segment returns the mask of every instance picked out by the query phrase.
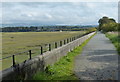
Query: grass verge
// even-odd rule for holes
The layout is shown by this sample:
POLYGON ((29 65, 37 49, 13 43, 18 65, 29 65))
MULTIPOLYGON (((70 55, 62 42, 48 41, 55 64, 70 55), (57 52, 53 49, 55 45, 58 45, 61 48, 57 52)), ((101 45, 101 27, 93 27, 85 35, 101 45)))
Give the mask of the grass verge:
POLYGON ((82 49, 94 35, 92 36, 84 42, 78 47, 73 50, 74 51, 68 52, 68 54, 67 55, 63 57, 57 62, 53 65, 51 65, 47 66, 44 72, 40 72, 36 73, 33 77, 33 80, 78 80, 78 79, 75 75, 73 71, 74 65, 74 60, 75 56, 79 55, 82 51, 82 49))
POLYGON ((115 46, 117 50, 119 55, 120 55, 120 50, 119 52, 120 48, 120 36, 117 35, 119 34, 106 33, 106 35, 105 33, 106 37, 108 37, 115 46))

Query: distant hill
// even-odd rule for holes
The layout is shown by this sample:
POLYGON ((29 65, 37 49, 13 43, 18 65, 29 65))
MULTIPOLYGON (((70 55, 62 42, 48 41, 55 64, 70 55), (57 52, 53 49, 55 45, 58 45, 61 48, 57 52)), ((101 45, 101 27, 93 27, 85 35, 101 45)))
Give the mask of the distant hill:
POLYGON ((41 24, 31 24, 33 25, 27 24, 22 24, 18 23, 20 24, 0 24, 0 28, 1 26, 2 28, 5 27, 24 27, 37 26, 37 27, 40 26, 77 26, 86 27, 84 28, 89 27, 97 27, 99 25, 84 25, 74 24, 70 25, 72 24, 50 24, 52 25, 48 24, 43 25, 41 24))
POLYGON ((97 25, 90 25, 84 26, 86 25, 82 26, 84 25, 47 25, 33 26, 24 26, 26 25, 22 26, 17 26, 13 25, 15 26, 11 26, 7 25, 9 26, 5 25, 6 26, 3 25, 1 29, 0 27, 0 31, 5 32, 30 32, 28 31, 37 32, 50 31, 61 31, 59 30, 66 31, 78 31, 83 30, 94 27, 97 27, 97 25))

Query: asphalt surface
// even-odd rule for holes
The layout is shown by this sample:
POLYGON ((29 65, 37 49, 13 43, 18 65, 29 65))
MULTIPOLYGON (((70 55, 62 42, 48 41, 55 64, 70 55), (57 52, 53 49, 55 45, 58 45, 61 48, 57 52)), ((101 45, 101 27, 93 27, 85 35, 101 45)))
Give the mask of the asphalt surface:
POLYGON ((118 72, 119 68, 118 70, 118 54, 115 47, 114 46, 109 39, 105 37, 105 35, 99 32, 87 43, 87 44, 83 49, 83 50, 82 54, 81 54, 77 56, 76 55, 75 62, 75 66, 74 71, 76 76, 81 80, 116 80, 120 79, 120 76, 118 76, 119 73, 118 72))

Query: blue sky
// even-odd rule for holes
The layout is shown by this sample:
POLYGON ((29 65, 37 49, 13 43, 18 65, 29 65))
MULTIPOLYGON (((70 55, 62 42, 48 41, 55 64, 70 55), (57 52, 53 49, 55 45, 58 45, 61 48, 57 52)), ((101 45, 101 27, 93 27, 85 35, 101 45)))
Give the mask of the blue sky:
POLYGON ((113 18, 117 21, 118 19, 118 3, 116 2, 5 2, 3 3, 2 4, 2 16, 0 14, 0 19, 2 18, 2 24, 22 24, 31 25, 35 25, 56 24, 73 24, 90 25, 94 25, 98 24, 98 21, 101 17, 106 16, 113 18))

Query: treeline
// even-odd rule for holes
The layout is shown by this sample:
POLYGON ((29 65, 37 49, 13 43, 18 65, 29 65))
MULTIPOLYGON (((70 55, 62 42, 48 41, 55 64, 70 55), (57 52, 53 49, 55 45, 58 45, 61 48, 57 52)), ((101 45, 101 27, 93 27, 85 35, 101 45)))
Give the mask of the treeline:
POLYGON ((37 29, 37 27, 4 27, 6 28, 1 28, 1 31, 4 32, 23 32, 36 31, 37 29))
POLYGON ((1 32, 38 32, 51 31, 79 31, 86 30, 90 28, 90 26, 42 26, 34 27, 36 26, 32 26, 30 27, 8 27, 0 28, 1 32))
POLYGON ((106 17, 101 18, 98 22, 99 24, 99 30, 104 32, 115 31, 120 31, 120 23, 116 23, 115 19, 106 17))

